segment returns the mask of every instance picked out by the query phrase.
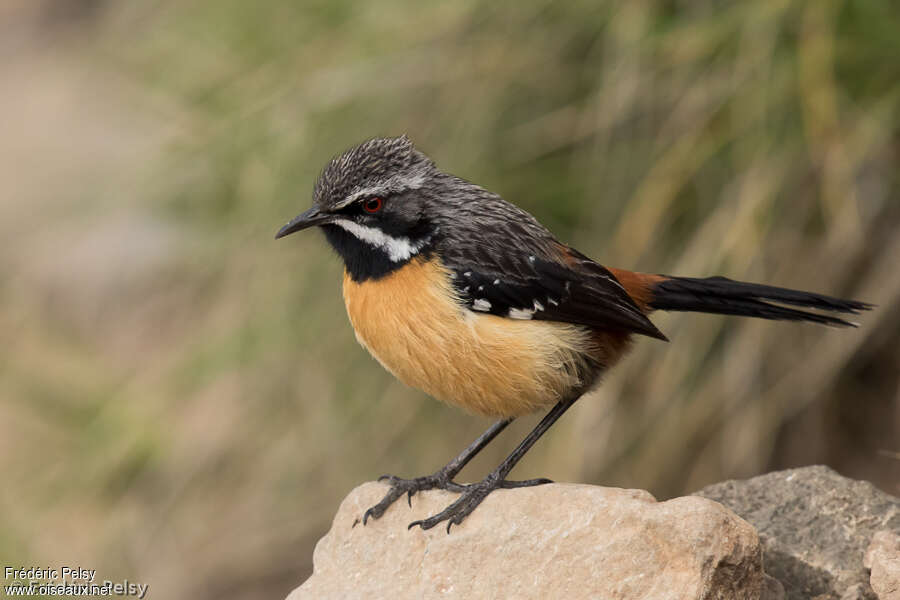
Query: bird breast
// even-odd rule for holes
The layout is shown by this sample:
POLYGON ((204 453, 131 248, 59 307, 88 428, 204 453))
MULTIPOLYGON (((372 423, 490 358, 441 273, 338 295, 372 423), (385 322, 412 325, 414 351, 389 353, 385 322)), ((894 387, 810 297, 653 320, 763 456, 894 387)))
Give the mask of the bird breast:
POLYGON ((546 407, 590 385, 599 373, 597 335, 586 327, 547 321, 523 321, 470 311, 460 301, 450 282, 450 272, 436 259, 419 257, 384 277, 356 282, 345 272, 343 290, 347 311, 358 340, 385 368, 406 384, 422 390, 436 398, 475 413, 496 417, 518 416, 546 407))

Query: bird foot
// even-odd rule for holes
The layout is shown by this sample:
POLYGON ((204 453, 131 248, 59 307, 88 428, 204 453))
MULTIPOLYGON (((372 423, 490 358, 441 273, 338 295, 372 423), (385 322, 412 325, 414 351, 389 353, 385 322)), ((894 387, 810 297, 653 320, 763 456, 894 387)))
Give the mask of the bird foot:
POLYGON ((405 479, 390 475, 384 475, 378 478, 378 481, 385 481, 389 483, 390 489, 380 502, 368 509, 363 515, 362 522, 364 526, 370 517, 376 519, 380 518, 391 504, 406 493, 408 502, 411 507, 411 499, 417 492, 432 489, 441 489, 456 492, 461 492, 467 487, 452 481, 452 474, 442 470, 430 475, 409 479, 405 479))
POLYGON ((500 480, 494 475, 490 475, 478 483, 466 485, 462 491, 460 497, 441 512, 426 519, 414 521, 408 526, 409 530, 417 525, 424 530, 430 529, 442 521, 447 521, 446 531, 449 535, 452 525, 459 525, 494 489, 506 489, 535 486, 553 482, 551 480, 542 478, 522 481, 514 481, 500 480))

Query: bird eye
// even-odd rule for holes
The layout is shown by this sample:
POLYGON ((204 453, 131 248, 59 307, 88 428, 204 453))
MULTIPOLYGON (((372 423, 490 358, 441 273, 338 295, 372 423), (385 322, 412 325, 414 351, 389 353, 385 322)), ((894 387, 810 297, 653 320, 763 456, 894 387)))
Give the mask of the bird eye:
POLYGON ((364 201, 362 206, 364 210, 368 213, 373 214, 378 212, 382 209, 383 205, 383 199, 380 197, 371 197, 364 201))

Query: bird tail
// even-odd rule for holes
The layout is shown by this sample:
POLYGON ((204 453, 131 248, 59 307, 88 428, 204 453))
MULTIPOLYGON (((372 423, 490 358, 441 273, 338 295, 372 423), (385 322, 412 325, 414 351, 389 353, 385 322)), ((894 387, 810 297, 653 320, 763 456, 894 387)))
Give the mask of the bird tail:
POLYGON ((745 282, 734 281, 723 277, 695 278, 663 276, 648 276, 648 308, 671 311, 688 311, 753 317, 776 320, 806 321, 828 325, 857 327, 856 323, 828 314, 795 308, 800 307, 827 312, 855 314, 874 306, 867 303, 836 298, 814 293, 745 282))

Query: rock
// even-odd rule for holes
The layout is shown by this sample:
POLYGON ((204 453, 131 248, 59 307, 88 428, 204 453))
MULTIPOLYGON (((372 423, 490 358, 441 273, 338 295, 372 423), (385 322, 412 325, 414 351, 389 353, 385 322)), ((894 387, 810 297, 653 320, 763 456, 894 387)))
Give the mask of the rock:
POLYGON ((765 572, 781 581, 788 600, 797 600, 811 598, 853 600, 872 600, 876 597, 869 584, 869 576, 863 564, 863 556, 875 532, 883 529, 900 533, 900 500, 877 489, 869 483, 848 479, 821 465, 772 473, 744 481, 729 481, 704 488, 697 494, 720 502, 757 527, 763 547, 765 572))
POLYGON ((761 600, 785 600, 785 591, 780 581, 764 573, 763 585, 762 587, 761 600))
MULTIPOLYGON (((840 596, 840 600, 878 600, 871 588, 871 587, 865 584, 854 584, 845 590, 843 594, 840 596)), ((828 600, 834 597, 832 594, 823 594, 815 597, 817 599, 824 600, 828 600)))
POLYGON ((871 587, 878 596, 879 600, 900 600, 900 537, 898 533, 883 529, 875 534, 864 557, 864 565, 871 570, 870 581, 871 587))
POLYGON ((289 600, 332 598, 426 598, 440 596, 451 598, 507 598, 712 599, 760 599, 763 583, 760 549, 756 533, 750 525, 719 504, 699 497, 684 497, 657 503, 648 492, 569 484, 556 484, 493 492, 462 525, 454 527, 449 535, 441 525, 429 531, 406 527, 412 521, 437 513, 455 499, 456 495, 438 490, 414 495, 411 509, 401 498, 381 519, 353 525, 366 509, 380 500, 388 487, 369 482, 353 490, 340 507, 329 533, 315 546, 313 575, 289 596, 289 600))

